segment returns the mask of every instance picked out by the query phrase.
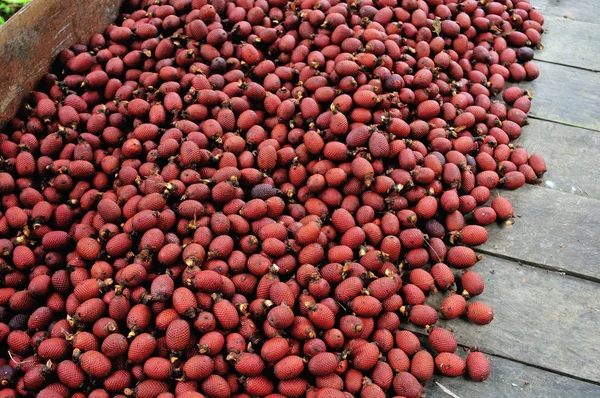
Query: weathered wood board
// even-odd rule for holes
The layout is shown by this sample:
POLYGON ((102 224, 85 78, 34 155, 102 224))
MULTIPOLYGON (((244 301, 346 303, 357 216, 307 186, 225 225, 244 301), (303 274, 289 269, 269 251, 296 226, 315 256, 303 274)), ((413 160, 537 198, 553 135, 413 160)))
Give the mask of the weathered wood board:
POLYGON ((595 131, 568 126, 536 119, 530 119, 530 125, 525 127, 522 136, 514 142, 527 149, 529 153, 538 153, 543 155, 546 161, 548 170, 543 179, 541 186, 564 192, 591 198, 600 199, 600 169, 597 165, 598 149, 600 145, 600 134, 595 131))
POLYGON ((523 82, 518 85, 533 92, 533 104, 530 115, 542 119, 584 128, 600 131, 600 119, 597 112, 598 101, 600 90, 600 73, 593 72, 544 62, 538 62, 540 73, 540 78, 532 82, 523 82))
POLYGON ((542 37, 542 43, 544 48, 535 52, 535 59, 595 71, 600 71, 600 58, 597 53, 600 40, 600 31, 597 23, 584 22, 566 18, 549 15, 545 17, 544 34, 542 37))
POLYGON ((600 256, 600 244, 598 240, 600 233, 600 201, 534 186, 525 186, 516 191, 498 190, 499 194, 509 199, 513 205, 517 217, 514 225, 507 227, 488 226, 489 238, 485 244, 475 249, 485 253, 491 253, 557 270, 565 271, 571 274, 600 281, 600 269, 598 263, 600 256))
POLYGON ((492 368, 492 372, 489 379, 480 383, 471 381, 462 377, 454 378, 436 376, 426 385, 427 398, 451 398, 436 382, 440 383, 444 387, 461 398, 479 398, 483 397, 506 398, 555 398, 559 397, 582 398, 587 398, 600 396, 600 386, 588 383, 552 373, 532 367, 493 356, 488 356, 492 368))
POLYGON ((600 22, 598 18, 598 4, 597 0, 531 0, 531 2, 536 8, 540 9, 545 17, 550 15, 560 17, 598 24, 600 22))
POLYGON ((35 87, 39 80, 48 70, 57 54, 63 49, 75 43, 86 42, 94 32, 103 32, 104 28, 115 20, 118 15, 122 0, 96 0, 89 2, 82 2, 75 0, 34 0, 22 9, 5 24, 0 29, 0 58, 1 62, 0 73, 0 126, 11 119, 25 97, 35 87))
MULTIPOLYGON (((483 352, 509 358, 538 367, 600 383, 600 336, 597 332, 597 327, 600 323, 600 301, 595 299, 599 287, 597 283, 489 256, 487 256, 472 269, 484 277, 485 287, 483 294, 471 300, 485 302, 492 306, 495 316, 491 324, 483 326, 477 325, 465 319, 457 319, 449 321, 439 320, 436 326, 452 328, 458 342, 467 347, 476 346, 483 352)), ((444 297, 439 293, 428 298, 428 302, 437 309, 444 297)), ((422 333, 423 329, 410 326, 406 328, 422 333)))

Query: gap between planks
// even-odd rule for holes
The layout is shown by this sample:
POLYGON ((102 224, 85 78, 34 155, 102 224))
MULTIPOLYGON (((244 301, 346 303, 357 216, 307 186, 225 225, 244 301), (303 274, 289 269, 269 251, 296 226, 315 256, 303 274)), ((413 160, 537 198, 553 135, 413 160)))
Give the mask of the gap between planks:
POLYGON ((483 249, 475 248, 472 249, 477 252, 485 255, 494 257, 510 261, 516 263, 520 265, 525 265, 537 268, 556 273, 590 281, 596 283, 600 283, 600 278, 598 278, 577 272, 568 270, 563 268, 539 263, 532 261, 516 258, 511 256, 493 252, 483 249))

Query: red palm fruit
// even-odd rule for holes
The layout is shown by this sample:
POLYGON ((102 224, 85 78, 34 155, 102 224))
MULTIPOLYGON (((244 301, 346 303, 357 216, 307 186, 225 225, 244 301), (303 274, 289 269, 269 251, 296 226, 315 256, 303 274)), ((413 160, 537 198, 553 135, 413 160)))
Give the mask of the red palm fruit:
POLYGON ((497 197, 492 200, 491 205, 492 209, 496 212, 497 218, 506 222, 507 225, 512 225, 514 221, 514 211, 512 205, 506 198, 501 197, 497 197))
POLYGON ((214 361, 209 356, 205 355, 196 355, 189 358, 183 365, 182 370, 184 377, 188 380, 193 380, 197 381, 205 378, 212 374, 214 369, 214 361))
POLYGON ((169 359, 160 357, 153 357, 145 361, 143 365, 143 371, 146 376, 152 379, 159 380, 168 380, 171 375, 173 369, 171 361, 169 359))
POLYGON ((437 211, 438 204, 436 198, 429 196, 425 196, 419 200, 415 208, 415 212, 417 216, 423 219, 429 219, 433 217, 437 211))
POLYGON ((198 305, 195 295, 188 289, 184 287, 180 287, 175 290, 172 297, 173 307, 177 312, 179 314, 191 318, 195 317, 196 313, 196 308, 198 305))
POLYGON ((408 371, 410 364, 410 360, 406 353, 402 350, 398 348, 391 349, 386 355, 387 362, 395 372, 401 372, 408 371))
POLYGON ((486 242, 488 238, 488 234, 485 228, 481 226, 477 225, 467 225, 459 231, 455 231, 451 232, 450 238, 450 242, 454 244, 458 240, 462 241, 465 244, 471 246, 476 246, 482 244, 486 242))
POLYGON ((278 380, 290 380, 295 378, 301 375, 305 368, 305 364, 303 359, 296 355, 292 355, 281 359, 273 366, 273 371, 278 380))
POLYGON ((222 349, 225 343, 225 341, 222 333, 217 331, 213 331, 206 334, 200 338, 198 345, 199 349, 199 353, 203 354, 207 354, 213 356, 219 353, 222 349))
POLYGON ((391 387, 394 375, 393 371, 391 367, 386 361, 379 360, 373 369, 372 376, 372 381, 382 389, 387 390, 391 387))
POLYGON ((456 377, 460 376, 464 373, 465 367, 465 361, 457 355, 452 353, 445 352, 438 354, 435 358, 435 364, 437 368, 443 375, 452 377, 456 377))
POLYGON ((202 389, 205 394, 210 397, 219 398, 226 398, 231 396, 231 390, 229 385, 226 380, 222 377, 216 374, 212 374, 205 378, 202 384, 202 389))
POLYGON ((545 161, 541 155, 537 154, 531 154, 528 160, 528 163, 532 168, 535 172, 537 176, 541 178, 547 170, 545 161))
POLYGON ((261 351, 261 356, 265 361, 269 363, 273 363, 277 362, 283 358, 287 354, 289 347, 287 340, 281 337, 274 337, 264 342, 261 351))
POLYGON ((63 360, 58 364, 56 373, 60 382, 70 389, 76 389, 80 388, 86 379, 85 373, 83 371, 80 366, 69 360, 63 360))
POLYGON ((360 157, 356 157, 352 162, 352 166, 351 168, 353 173, 355 177, 362 181, 369 187, 373 181, 374 169, 370 162, 364 158, 360 157))
POLYGON ((95 260, 99 254, 102 248, 99 242, 94 239, 90 238, 83 238, 77 242, 77 253, 85 260, 95 260))
POLYGON ((415 378, 421 382, 425 382, 431 379, 435 368, 434 364, 434 360, 430 353, 425 350, 421 350, 416 353, 413 357, 411 363, 410 372, 415 378))
POLYGON ((509 189, 515 189, 519 188, 525 184, 525 178, 524 174, 519 171, 512 171, 505 173, 503 177, 499 181, 500 184, 503 184, 504 188, 509 189))
POLYGON ((80 304, 76 309, 74 313, 75 320, 84 324, 90 324, 96 321, 104 314, 106 310, 106 306, 102 299, 98 298, 92 298, 80 304))
POLYGON ((65 339, 61 338, 50 338, 41 342, 38 348, 38 354, 42 359, 47 360, 51 360, 57 362, 66 357, 69 353, 70 347, 68 343, 65 339))
POLYGON ((232 352, 227 356, 227 360, 233 362, 235 367, 236 371, 244 376, 252 377, 260 375, 264 370, 264 363, 262 359, 259 355, 253 353, 243 352, 240 353, 232 352))
POLYGON ((189 343, 190 339, 190 333, 191 333, 189 324, 187 321, 180 319, 176 319, 170 323, 166 330, 166 344, 169 349, 176 352, 182 351, 186 348, 189 343))
POLYGON ((356 338, 361 336, 363 331, 364 327, 363 323, 360 318, 352 315, 346 315, 341 318, 339 322, 339 328, 347 338, 356 338))
POLYGON ((128 388, 124 389, 125 395, 134 395, 138 398, 148 398, 157 397, 159 394, 170 391, 168 385, 164 382, 156 380, 149 379, 140 382, 133 390, 128 388))
POLYGON ((472 267, 475 263, 483 258, 483 255, 477 254, 470 248, 463 246, 454 246, 449 249, 447 255, 446 260, 449 265, 459 268, 467 268, 472 267))
MULTIPOLYGON (((50 291, 52 280, 50 276, 43 274, 45 275, 40 275, 36 276, 30 281, 27 289, 29 296, 36 298, 39 297, 46 297, 50 291)), ((11 294, 14 293, 14 288, 11 294)))
POLYGON ((149 325, 151 321, 151 313, 150 309, 147 305, 141 304, 137 304, 132 307, 127 315, 126 322, 127 327, 131 331, 130 335, 134 335, 146 329, 149 325))
POLYGON ((311 358, 308 363, 308 369, 311 374, 315 376, 325 376, 330 374, 334 372, 338 366, 339 361, 337 357, 334 353, 328 352, 323 352, 325 353, 320 353, 311 358))
POLYGON ((383 263, 389 260, 389 256, 385 253, 378 250, 372 250, 364 254, 360 259, 360 264, 370 271, 376 272, 380 270, 383 265, 383 263))
POLYGON ((457 344, 456 340, 450 331, 446 329, 437 327, 429 331, 429 343, 433 350, 439 353, 446 352, 455 352, 457 348, 457 344))
POLYGON ((438 315, 434 308, 427 305, 415 305, 410 309, 409 318, 409 322, 413 323, 414 325, 424 327, 428 325, 432 325, 436 323, 438 319, 438 315))
POLYGON ((482 325, 489 324, 493 320, 494 314, 492 308, 488 305, 484 303, 480 302, 473 302, 468 305, 466 313, 468 318, 473 322, 477 324, 482 325))
POLYGON ((380 313, 382 309, 382 305, 380 301, 376 298, 371 296, 358 296, 348 303, 349 308, 357 315, 363 317, 374 317, 380 313))
POLYGON ((156 277, 152 282, 150 289, 150 293, 152 297, 152 300, 162 302, 168 301, 171 297, 173 293, 174 289, 174 281, 169 275, 165 274, 156 277))
POLYGON ((107 336, 102 343, 101 350, 104 355, 111 359, 116 359, 126 354, 129 346, 128 342, 125 336, 118 333, 114 333, 107 336))
POLYGON ((455 278, 450 268, 445 264, 441 262, 437 262, 431 269, 431 274, 434 279, 436 285, 439 289, 446 290, 452 286, 455 282, 455 278))
MULTIPOLYGON (((400 279, 394 275, 384 277, 373 280, 367 287, 369 294, 379 300, 383 301, 389 298, 397 292, 401 286, 401 279, 400 279)), ((385 302, 384 305, 385 308, 385 302)))
POLYGON ((368 343, 360 346, 352 351, 353 362, 354 368, 360 371, 366 371, 372 369, 376 365, 380 355, 380 351, 376 343, 368 343))
POLYGON ((472 351, 467 355, 466 360, 467 370, 470 378, 476 381, 484 381, 489 377, 491 369, 490 364, 488 360, 482 352, 472 351))
POLYGON ((473 218, 477 224, 481 226, 485 226, 491 224, 495 222, 497 217, 495 210, 491 207, 481 207, 476 209, 473 213, 473 218))
POLYGON ((308 311, 308 317, 315 327, 324 330, 328 330, 334 327, 335 323, 335 316, 333 312, 326 306, 322 304, 317 304, 307 303, 308 311))
POLYGON ((466 307, 466 302, 464 297, 460 295, 456 294, 451 294, 441 303, 440 311, 445 319, 454 319, 464 314, 466 307))
POLYGON ((420 288, 425 293, 435 290, 435 284, 434 279, 430 273, 422 269, 417 268, 413 270, 409 273, 409 279, 410 283, 420 288))
POLYGON ((212 311, 217 321, 218 321, 222 328, 227 329, 232 329, 238 326, 240 320, 236 309, 234 305, 228 300, 217 297, 213 306, 212 311))
MULTIPOLYGON (((103 354, 97 351, 87 351, 79 356, 79 363, 83 371, 92 377, 97 378, 103 378, 109 375, 111 370, 112 366, 110 359, 103 354)), ((75 351, 73 355, 76 355, 75 351)))
POLYGON ((128 349, 127 356, 128 360, 132 363, 142 363, 151 356, 155 349, 157 344, 156 339, 151 335, 147 333, 142 333, 134 338, 131 342, 128 349))
POLYGON ((27 325, 28 329, 35 331, 46 329, 52 320, 53 312, 49 307, 39 307, 34 311, 32 313, 27 321, 27 325))
POLYGON ((132 380, 132 376, 130 372, 126 370, 117 370, 104 379, 103 384, 104 388, 108 391, 113 392, 123 391, 126 387, 130 385, 132 380))
POLYGON ((393 382, 394 391, 395 391, 397 395, 402 396, 408 398, 417 398, 421 395, 422 391, 422 387, 418 380, 410 373, 405 371, 399 373, 394 377, 393 382))
POLYGON ((22 209, 14 206, 6 209, 5 214, 9 226, 14 229, 19 229, 26 225, 28 221, 28 214, 22 209))
POLYGON ((484 289, 484 282, 482 277, 478 274, 472 271, 468 271, 463 273, 460 280, 463 290, 462 294, 466 297, 473 297, 478 295, 482 293, 484 289))
POLYGON ((400 237, 401 243, 403 248, 412 249, 422 247, 424 243, 424 239, 423 234, 418 228, 410 228, 400 231, 400 237))
POLYGON ((413 284, 407 284, 403 286, 401 291, 402 297, 404 302, 408 305, 423 304, 426 298, 424 292, 420 288, 413 284))
POLYGON ((18 354, 22 355, 26 354, 30 347, 31 343, 31 338, 24 332, 20 330, 13 330, 8 336, 6 340, 9 347, 12 351, 18 354))
POLYGON ((32 250, 25 246, 16 246, 13 250, 12 257, 13 263, 16 268, 20 270, 28 270, 34 267, 36 262, 35 256, 32 250))

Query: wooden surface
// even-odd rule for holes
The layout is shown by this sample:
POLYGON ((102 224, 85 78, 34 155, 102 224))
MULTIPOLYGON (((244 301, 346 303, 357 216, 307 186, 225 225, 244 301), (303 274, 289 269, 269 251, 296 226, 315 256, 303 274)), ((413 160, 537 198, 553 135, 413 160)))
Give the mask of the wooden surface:
MULTIPOLYGON (((585 398, 600 397, 600 339, 597 329, 600 324, 600 259, 600 169, 597 165, 600 146, 600 121, 597 110, 600 99, 600 46, 600 4, 595 0, 531 0, 532 4, 542 11, 546 20, 543 41, 544 48, 536 52, 535 61, 541 72, 538 80, 519 84, 534 93, 530 122, 517 142, 531 153, 541 153, 545 158, 549 169, 542 184, 513 191, 498 190, 500 194, 512 200, 518 218, 512 228, 488 226, 489 242, 477 248, 485 257, 473 268, 485 278, 486 290, 474 300, 487 302, 495 309, 495 320, 482 328, 462 319, 448 322, 463 347, 477 346, 488 355, 493 370, 490 379, 482 383, 436 375, 426 387, 427 398, 447 398, 452 396, 437 386, 436 381, 460 398, 503 397, 548 398, 585 398)), ((430 299, 435 306, 443 297, 430 299)), ((466 353, 460 347, 458 354, 464 357, 466 353)))
POLYGON ((86 42, 93 33, 103 31, 105 27, 116 19, 122 0, 96 0, 88 2, 82 2, 75 0, 33 0, 0 28, 0 58, 2 64, 0 74, 0 126, 12 118, 23 99, 35 86, 41 77, 47 72, 55 57, 61 50, 75 43, 86 42))
POLYGON ((530 153, 544 153, 548 169, 540 186, 572 194, 600 200, 600 168, 596 166, 595 158, 600 147, 600 133, 585 129, 562 125, 537 119, 530 119, 530 125, 525 127, 525 133, 515 142, 524 147, 530 153), (568 146, 564 143, 568 136, 568 146))

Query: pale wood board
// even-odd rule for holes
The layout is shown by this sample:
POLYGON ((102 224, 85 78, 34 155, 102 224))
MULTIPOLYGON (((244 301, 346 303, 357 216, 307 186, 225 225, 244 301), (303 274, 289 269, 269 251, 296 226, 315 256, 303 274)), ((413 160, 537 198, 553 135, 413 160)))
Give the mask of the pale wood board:
POLYGON ((513 205, 516 217, 514 225, 509 227, 492 225, 488 226, 489 238, 485 244, 475 248, 477 250, 531 263, 556 270, 566 271, 571 274, 600 281, 600 268, 598 264, 600 256, 600 244, 598 240, 600 233, 600 204, 598 200, 547 189, 541 187, 527 185, 516 191, 500 190, 492 195, 498 194, 510 200, 513 205))
MULTIPOLYGON (((530 116, 583 128, 600 131, 600 119, 597 113, 597 108, 600 97, 600 73, 593 72, 544 62, 538 62, 540 73, 540 78, 532 82, 521 82, 519 86, 533 92, 533 101, 530 116)), ((524 134, 528 131, 525 129, 524 134)))
POLYGON ((525 127, 523 134, 514 142, 527 149, 530 154, 535 153, 541 154, 545 159, 548 170, 544 176, 540 186, 564 192, 596 199, 600 199, 600 169, 597 165, 598 149, 600 145, 600 134, 595 131, 568 126, 536 119, 530 119, 530 125, 525 127))
POLYGON ((427 398, 451 398, 435 383, 437 382, 461 398, 480 398, 484 397, 507 398, 517 397, 522 398, 556 398, 560 397, 581 398, 600 397, 600 386, 577 380, 497 357, 487 355, 492 369, 491 377, 483 382, 475 382, 463 377, 453 378, 436 375, 426 386, 427 398))
POLYGON ((597 0, 531 0, 531 4, 541 10, 546 20, 548 16, 566 17, 566 18, 598 24, 599 22, 599 17, 598 4, 597 0))
MULTIPOLYGON (((481 275, 486 283, 484 293, 470 300, 486 302, 494 309, 494 319, 489 325, 479 326, 463 318, 446 321, 441 319, 435 326, 452 328, 459 344, 469 347, 476 346, 483 352, 511 359, 557 373, 566 374, 600 384, 600 334, 596 333, 600 321, 600 302, 596 298, 599 287, 597 283, 493 257, 487 256, 472 269, 481 275)), ((445 296, 439 293, 428 297, 428 303, 437 308, 445 296)), ((417 328, 408 324, 407 328, 422 333, 424 328, 417 328)))
POLYGON ((543 49, 536 51, 534 59, 540 60, 596 71, 600 71, 600 57, 598 57, 598 44, 600 41, 600 30, 597 23, 584 22, 566 18, 549 15, 545 18, 544 31, 542 38, 543 49))

